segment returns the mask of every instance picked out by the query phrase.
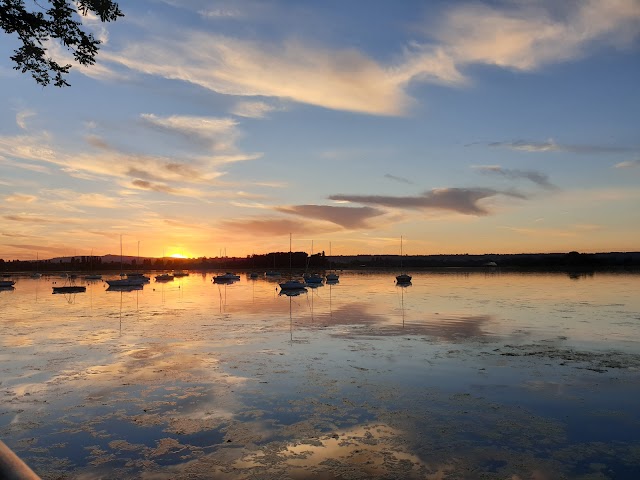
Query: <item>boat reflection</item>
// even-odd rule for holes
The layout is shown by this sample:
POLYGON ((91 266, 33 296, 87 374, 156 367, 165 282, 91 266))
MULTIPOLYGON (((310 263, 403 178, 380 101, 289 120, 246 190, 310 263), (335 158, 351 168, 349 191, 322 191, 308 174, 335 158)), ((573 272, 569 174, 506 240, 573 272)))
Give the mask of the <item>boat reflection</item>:
POLYGON ((141 284, 137 285, 110 285, 105 291, 129 292, 143 290, 143 286, 144 285, 141 284))
POLYGON ((299 288, 295 289, 290 289, 280 290, 279 294, 280 296, 284 295, 289 297, 298 296, 304 293, 307 293, 307 290, 304 288, 299 288))

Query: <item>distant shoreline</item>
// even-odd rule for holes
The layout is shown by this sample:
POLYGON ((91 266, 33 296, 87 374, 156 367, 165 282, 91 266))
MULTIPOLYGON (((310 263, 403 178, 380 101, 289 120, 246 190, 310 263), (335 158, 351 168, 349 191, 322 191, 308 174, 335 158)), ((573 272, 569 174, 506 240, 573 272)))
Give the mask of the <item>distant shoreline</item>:
POLYGON ((354 270, 380 271, 401 269, 414 271, 427 270, 456 269, 487 270, 583 272, 609 270, 629 270, 640 269, 640 252, 581 253, 573 251, 566 253, 530 254, 436 255, 413 255, 409 256, 381 255, 326 256, 322 254, 310 256, 305 252, 282 252, 247 257, 181 258, 150 258, 124 257, 121 264, 119 255, 63 257, 46 260, 8 261, 0 260, 0 273, 63 272, 98 272, 102 273, 128 271, 179 270, 200 271, 246 271, 265 272, 271 270, 287 273, 290 267, 295 271, 354 270))

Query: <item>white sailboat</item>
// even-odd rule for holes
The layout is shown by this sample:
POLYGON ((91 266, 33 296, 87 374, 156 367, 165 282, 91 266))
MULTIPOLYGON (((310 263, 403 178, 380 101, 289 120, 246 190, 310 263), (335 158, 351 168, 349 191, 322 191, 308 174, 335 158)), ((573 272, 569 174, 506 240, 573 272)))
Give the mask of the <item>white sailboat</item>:
MULTIPOLYGON (((326 275, 326 279, 327 283, 337 283, 339 280, 339 275, 334 272, 336 271, 332 271, 326 275)), ((331 241, 330 244, 330 258, 332 258, 332 250, 331 241)))
MULTIPOLYGON (((130 277, 128 276, 123 278, 106 280, 106 283, 111 287, 126 287, 139 286, 143 285, 147 281, 145 277, 130 277)), ((122 241, 122 235, 120 236, 121 264, 121 271, 123 271, 123 264, 122 241)))
POLYGON ((38 272, 39 268, 39 260, 38 253, 36 253, 36 268, 35 272, 31 274, 31 278, 36 279, 38 279, 42 277, 42 274, 38 272))
MULTIPOLYGON (((322 284, 323 280, 322 276, 316 273, 304 273, 303 276, 305 283, 309 285, 317 285, 322 284)), ((313 241, 312 239, 311 250, 311 256, 310 256, 308 261, 307 266, 308 267, 313 256, 313 241)))
POLYGON ((302 291, 302 290, 306 291, 306 284, 297 280, 293 280, 291 277, 292 273, 292 260, 291 233, 290 235, 290 247, 289 251, 290 257, 289 268, 289 272, 290 278, 285 282, 279 284, 282 291, 302 291))
MULTIPOLYGON (((400 284, 407 284, 411 282, 412 277, 404 272, 397 276, 396 277, 397 283, 400 284)), ((400 263, 401 273, 402 271, 403 248, 403 238, 401 235, 400 258, 400 263)))
POLYGON ((85 280, 99 280, 103 279, 101 274, 97 274, 93 272, 93 263, 94 259, 93 255, 93 251, 91 249, 90 265, 92 273, 84 276, 85 280))

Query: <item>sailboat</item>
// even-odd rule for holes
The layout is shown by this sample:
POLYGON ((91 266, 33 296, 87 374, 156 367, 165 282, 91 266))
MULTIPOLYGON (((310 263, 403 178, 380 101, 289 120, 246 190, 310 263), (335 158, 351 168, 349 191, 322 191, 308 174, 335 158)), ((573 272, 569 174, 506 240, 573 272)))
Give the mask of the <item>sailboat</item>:
POLYGON ((279 284, 282 291, 293 291, 293 290, 302 292, 302 290, 306 291, 306 284, 297 280, 293 280, 291 277, 292 268, 292 264, 291 233, 290 235, 290 247, 289 252, 290 256, 289 267, 289 272, 290 278, 285 282, 279 284))
MULTIPOLYGON (((326 275, 326 279, 327 283, 337 283, 339 280, 339 275, 332 271, 326 275)), ((332 258, 331 243, 330 241, 330 258, 332 258)))
POLYGON ((94 259, 93 255, 93 251, 91 251, 90 264, 92 273, 84 276, 85 280, 98 280, 102 279, 102 275, 100 274, 93 273, 93 263, 94 259))
POLYGON ((159 275, 156 275, 155 278, 156 282, 164 282, 173 281, 175 277, 171 274, 164 272, 165 261, 165 257, 164 250, 163 251, 163 258, 162 256, 163 264, 163 273, 159 275))
MULTIPOLYGON (((306 284, 313 284, 315 285, 322 284, 323 280, 323 277, 316 273, 306 273, 302 275, 304 279, 306 284)), ((311 251, 311 255, 307 263, 307 267, 308 267, 312 257, 313 257, 313 241, 312 239, 311 251)))
POLYGON ((36 268, 35 272, 31 274, 31 278, 36 279, 38 279, 42 277, 42 274, 38 272, 39 268, 39 260, 38 253, 36 253, 36 268))
MULTIPOLYGON (((400 275, 396 276, 397 283, 400 284, 407 284, 411 282, 412 277, 409 275, 405 273, 401 273, 400 275)), ((400 258, 400 266, 402 272, 402 267, 403 249, 402 251, 403 243, 403 239, 401 235, 401 246, 400 251, 401 249, 400 258)))
MULTIPOLYGON (((142 285, 147 282, 146 277, 132 277, 128 276, 124 278, 107 280, 106 281, 109 287, 125 287, 138 286, 142 285)), ((120 235, 121 267, 121 271, 123 271, 123 264, 122 241, 122 235, 120 235)))
MULTIPOLYGON (((137 271, 135 272, 130 272, 126 274, 126 278, 135 280, 142 281, 141 283, 146 283, 150 282, 150 277, 145 276, 142 272, 137 271)), ((137 265, 140 264, 140 243, 138 240, 137 249, 137 265)))
POLYGON ((265 273, 265 276, 273 278, 274 277, 280 277, 281 273, 275 270, 276 264, 276 256, 275 251, 273 254, 272 252, 273 258, 273 270, 270 270, 265 273))

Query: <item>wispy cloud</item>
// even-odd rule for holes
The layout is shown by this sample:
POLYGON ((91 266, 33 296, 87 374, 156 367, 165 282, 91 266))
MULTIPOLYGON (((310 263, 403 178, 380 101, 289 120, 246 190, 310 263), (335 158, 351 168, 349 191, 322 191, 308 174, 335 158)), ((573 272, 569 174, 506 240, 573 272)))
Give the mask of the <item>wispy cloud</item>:
POLYGON ((5 201, 9 202, 24 203, 30 203, 35 201, 39 198, 37 196, 25 194, 15 193, 16 194, 12 194, 5 197, 5 201))
POLYGON ((521 179, 525 179, 530 181, 545 189, 554 190, 558 188, 558 187, 551 183, 547 175, 537 171, 529 170, 506 169, 498 165, 482 165, 471 167, 483 174, 490 175, 496 175, 515 180, 521 179))
POLYGON ((207 146, 213 151, 222 152, 235 151, 235 143, 239 135, 237 128, 238 123, 234 120, 229 118, 224 118, 193 116, 185 116, 175 115, 164 117, 146 113, 140 115, 141 119, 147 124, 154 127, 159 128, 166 132, 182 135, 191 141, 195 140, 207 146))
POLYGON ((201 32, 189 32, 182 36, 156 37, 129 46, 119 53, 101 52, 102 58, 135 71, 188 82, 219 93, 231 95, 277 97, 327 108, 383 115, 397 115, 405 112, 411 101, 401 85, 409 79, 396 80, 387 68, 354 49, 332 50, 307 45, 295 40, 288 40, 280 44, 268 44, 201 32))
POLYGON ((27 120, 31 117, 35 116, 36 114, 34 111, 30 110, 22 110, 16 113, 16 123, 22 130, 27 129, 27 120))
POLYGON ((482 200, 500 195, 523 199, 527 199, 524 195, 514 192, 507 192, 484 188, 475 188, 471 189, 461 188, 443 188, 431 190, 418 196, 407 196, 401 197, 370 195, 332 195, 328 198, 332 200, 374 205, 404 209, 433 209, 453 211, 463 214, 480 216, 488 215, 489 211, 478 203, 482 200))
POLYGON ((299 234, 304 234, 321 231, 317 225, 284 218, 251 218, 247 219, 231 220, 223 221, 221 224, 224 229, 234 232, 253 235, 257 234, 269 236, 283 236, 290 233, 299 234))
POLYGON ((243 101, 236 103, 230 111, 233 115, 250 118, 264 118, 270 112, 282 109, 264 102, 256 101, 243 101))
MULTIPOLYGON (((331 49, 290 39, 277 43, 257 42, 199 31, 165 37, 151 35, 119 51, 101 51, 101 59, 137 72, 185 81, 222 94, 276 97, 332 109, 379 115, 405 115, 413 102, 406 90, 411 82, 427 82, 461 86, 470 82, 464 72, 465 67, 475 64, 490 65, 530 72, 547 65, 582 58, 599 45, 625 47, 635 39, 640 29, 640 4, 635 0, 586 0, 579 2, 566 2, 560 7, 542 2, 507 2, 490 5, 456 2, 435 19, 424 24, 425 39, 399 47, 397 56, 385 64, 353 48, 331 49)), ((239 13, 232 8, 217 7, 212 9, 201 9, 200 13, 216 19, 233 18, 239 13)))
POLYGON ((629 147, 598 145, 586 145, 564 144, 558 144, 552 139, 542 142, 537 142, 520 140, 509 142, 490 142, 485 145, 495 148, 503 148, 517 151, 534 152, 564 152, 580 154, 603 154, 612 153, 610 154, 627 153, 635 150, 629 147))
POLYGON ((564 2, 561 8, 546 8, 552 6, 543 2, 507 2, 489 5, 475 3, 457 4, 445 12, 444 17, 437 19, 435 34, 440 46, 458 65, 473 64, 485 64, 521 70, 533 70, 549 64, 571 60, 585 56, 592 50, 594 43, 624 47, 634 40, 640 30, 640 3, 635 0, 585 0, 578 2, 564 2))
POLYGON ((285 213, 297 215, 307 218, 311 218, 328 221, 349 229, 356 229, 373 228, 368 224, 367 220, 384 214, 383 211, 370 207, 350 207, 319 205, 298 205, 294 206, 280 207, 275 210, 285 213))
POLYGON ((636 160, 633 160, 621 162, 614 165, 614 168, 624 169, 635 168, 640 168, 640 159, 636 160))
POLYGON ((390 174, 385 174, 384 177, 394 181, 406 184, 414 184, 414 182, 413 182, 408 179, 390 174))
POLYGON ((29 214, 12 214, 10 215, 4 215, 3 218, 11 221, 24 223, 45 224, 53 224, 70 223, 68 224, 78 223, 78 219, 55 217, 48 217, 40 216, 29 214))

